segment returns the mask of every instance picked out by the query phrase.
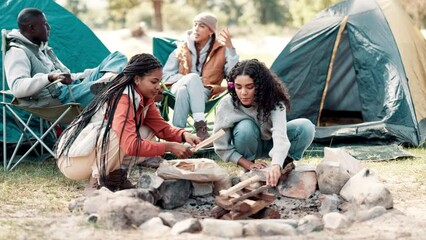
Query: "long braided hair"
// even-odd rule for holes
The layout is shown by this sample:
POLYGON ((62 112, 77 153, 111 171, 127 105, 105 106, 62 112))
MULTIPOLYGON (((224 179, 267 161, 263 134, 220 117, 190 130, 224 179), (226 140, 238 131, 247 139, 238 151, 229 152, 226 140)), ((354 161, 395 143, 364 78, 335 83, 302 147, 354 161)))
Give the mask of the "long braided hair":
POLYGON ((267 121, 270 116, 272 111, 278 107, 282 109, 290 110, 290 98, 287 90, 282 82, 277 75, 268 69, 265 64, 256 59, 249 60, 245 60, 238 63, 234 66, 227 78, 228 86, 228 90, 233 100, 233 104, 237 109, 241 104, 235 90, 235 79, 239 76, 243 75, 248 76, 253 79, 255 91, 254 99, 254 103, 257 107, 258 111, 257 117, 259 121, 267 121))
MULTIPOLYGON (((104 117, 100 129, 106 128, 104 131, 99 131, 96 139, 102 138, 100 149, 100 154, 96 146, 96 155, 101 157, 98 166, 101 183, 105 182, 105 178, 108 174, 106 171, 106 165, 110 134, 113 119, 119 101, 125 89, 129 87, 129 93, 127 96, 132 104, 128 106, 126 120, 129 116, 130 108, 137 109, 134 96, 135 92, 135 88, 134 77, 137 75, 143 77, 158 69, 162 69, 162 65, 154 55, 142 53, 144 54, 138 54, 132 57, 122 72, 117 75, 112 81, 108 88, 96 96, 82 112, 68 127, 60 137, 67 136, 68 138, 64 141, 63 145, 59 150, 57 145, 56 147, 58 152, 57 156, 58 160, 62 154, 68 155, 70 148, 79 134, 89 123, 94 115, 104 107, 106 107, 104 117), (99 135, 103 132, 103 136, 99 135)), ((138 133, 138 141, 142 140, 138 133)), ((121 141, 122 136, 118 136, 121 141)), ((135 113, 135 122, 136 120, 136 111, 135 113)), ((123 124, 122 129, 123 130, 125 126, 123 124)), ((57 140, 59 144, 61 139, 57 140)), ((139 133, 138 129, 134 130, 139 133)))

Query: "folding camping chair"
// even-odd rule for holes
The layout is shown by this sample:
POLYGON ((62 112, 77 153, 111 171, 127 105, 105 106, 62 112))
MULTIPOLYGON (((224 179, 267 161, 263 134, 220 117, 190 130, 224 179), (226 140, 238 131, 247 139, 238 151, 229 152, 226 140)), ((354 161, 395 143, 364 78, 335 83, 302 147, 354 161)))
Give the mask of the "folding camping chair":
MULTIPOLYGON (((162 64, 164 65, 168 59, 169 55, 175 50, 179 41, 171 38, 153 37, 153 55, 157 57, 162 64)), ((163 118, 167 121, 169 121, 169 108, 174 109, 175 101, 175 97, 164 83, 162 83, 163 91, 162 93, 163 97, 159 106, 160 112, 163 118)), ((205 103, 205 118, 207 119, 208 116, 216 111, 216 107, 219 102, 228 92, 226 91, 211 99, 205 103)), ((195 129, 189 118, 186 123, 192 130, 194 133, 195 129)), ((189 116, 192 117, 192 115, 189 116)))
POLYGON ((2 55, 2 88, 1 92, 2 96, 2 100, 0 103, 2 107, 3 121, 3 160, 4 170, 8 171, 12 170, 33 150, 37 155, 41 154, 35 149, 40 143, 40 151, 42 155, 45 149, 51 156, 55 156, 54 152, 48 145, 45 140, 46 136, 50 135, 55 139, 59 138, 55 131, 55 127, 59 124, 69 124, 82 111, 83 107, 77 103, 72 103, 48 107, 28 107, 20 105, 19 100, 15 98, 7 88, 7 85, 4 66, 4 60, 5 54, 9 46, 6 37, 8 31, 4 29, 1 32, 1 39, 2 43, 1 47, 2 55), (11 115, 21 132, 19 139, 17 142, 10 159, 7 159, 7 125, 6 116, 7 112, 11 115), (15 159, 20 148, 24 143, 29 143, 30 147, 19 159, 15 159), (39 119, 40 123, 39 130, 33 129, 30 123, 34 119, 33 116, 39 119), (29 113, 28 119, 24 119, 19 114, 21 110, 29 113))

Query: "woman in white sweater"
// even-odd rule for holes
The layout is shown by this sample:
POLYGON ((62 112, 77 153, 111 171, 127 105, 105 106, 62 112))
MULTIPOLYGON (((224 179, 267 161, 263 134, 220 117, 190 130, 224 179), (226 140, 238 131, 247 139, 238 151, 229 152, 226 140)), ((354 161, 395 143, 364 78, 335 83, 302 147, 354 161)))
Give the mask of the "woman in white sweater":
POLYGON ((271 169, 268 174, 267 184, 275 187, 281 174, 281 168, 295 160, 300 160, 304 152, 314 140, 315 126, 307 119, 297 119, 287 122, 286 111, 290 109, 290 100, 286 89, 277 76, 273 73, 262 63, 255 59, 240 62, 232 69, 227 79, 229 95, 223 98, 219 105, 216 115, 214 132, 222 129, 227 133, 214 142, 215 152, 225 161, 231 161, 248 170, 256 168, 265 168, 266 164, 262 162, 256 164, 254 160, 268 155, 272 158, 271 169))

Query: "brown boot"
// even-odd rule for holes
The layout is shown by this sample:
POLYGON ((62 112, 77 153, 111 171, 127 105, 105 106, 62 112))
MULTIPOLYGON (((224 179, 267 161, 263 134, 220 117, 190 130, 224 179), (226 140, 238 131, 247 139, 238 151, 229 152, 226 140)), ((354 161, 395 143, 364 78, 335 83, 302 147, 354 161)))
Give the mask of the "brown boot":
POLYGON ((202 141, 206 139, 210 136, 208 132, 207 123, 206 121, 197 121, 199 122, 195 122, 194 125, 196 132, 196 134, 201 140, 202 141))
POLYGON ((100 188, 100 186, 97 179, 92 177, 89 178, 89 182, 88 184, 85 188, 84 191, 84 195, 87 197, 92 195, 94 191, 100 188))
POLYGON ((127 170, 119 169, 112 172, 111 171, 107 177, 106 176, 105 186, 112 191, 116 191, 121 190, 134 188, 135 186, 128 180, 127 175, 127 170))

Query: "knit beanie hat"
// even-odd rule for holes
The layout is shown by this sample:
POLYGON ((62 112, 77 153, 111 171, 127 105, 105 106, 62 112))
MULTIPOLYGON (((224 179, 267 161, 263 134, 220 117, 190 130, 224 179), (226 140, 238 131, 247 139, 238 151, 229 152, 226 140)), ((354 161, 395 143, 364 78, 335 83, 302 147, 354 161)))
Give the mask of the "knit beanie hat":
POLYGON ((198 22, 202 23, 206 25, 214 32, 216 31, 216 28, 217 20, 216 16, 210 13, 204 12, 199 14, 194 18, 194 22, 198 22))

